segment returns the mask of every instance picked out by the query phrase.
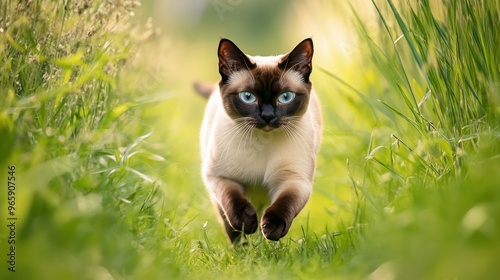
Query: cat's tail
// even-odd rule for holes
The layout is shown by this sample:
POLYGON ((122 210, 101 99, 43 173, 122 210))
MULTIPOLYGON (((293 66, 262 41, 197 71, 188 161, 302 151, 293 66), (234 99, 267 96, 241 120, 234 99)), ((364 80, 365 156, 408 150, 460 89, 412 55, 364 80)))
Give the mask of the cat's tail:
POLYGON ((209 98, 213 91, 215 91, 217 87, 217 84, 212 83, 198 82, 194 82, 193 85, 197 93, 206 98, 209 98))

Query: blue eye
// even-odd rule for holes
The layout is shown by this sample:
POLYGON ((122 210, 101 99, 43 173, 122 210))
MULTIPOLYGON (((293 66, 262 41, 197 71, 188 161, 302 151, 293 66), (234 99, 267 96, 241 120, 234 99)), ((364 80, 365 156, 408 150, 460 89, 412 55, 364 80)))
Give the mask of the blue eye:
POLYGON ((242 101, 249 104, 255 102, 256 100, 256 96, 249 92, 245 92, 247 91, 239 93, 239 96, 242 101))
POLYGON ((285 104, 291 102, 295 97, 296 96, 295 93, 291 92, 284 92, 278 97, 278 101, 281 103, 285 104))

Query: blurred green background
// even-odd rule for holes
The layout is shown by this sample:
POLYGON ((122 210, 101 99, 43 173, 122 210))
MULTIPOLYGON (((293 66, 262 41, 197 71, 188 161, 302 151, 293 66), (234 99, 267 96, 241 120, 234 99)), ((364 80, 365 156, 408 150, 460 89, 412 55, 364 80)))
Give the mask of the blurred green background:
POLYGON ((496 263, 500 258, 499 118, 500 108, 500 55, 497 47, 500 43, 500 5, 495 1, 408 2, 404 1, 263 1, 259 0, 163 1, 5 1, 0 2, 0 169, 0 180, 5 187, 9 182, 8 166, 16 166, 16 273, 8 271, 7 188, 2 188, 0 199, 0 279, 193 279, 204 278, 285 279, 495 279, 500 271, 496 263), (198 135, 206 100, 194 93, 192 85, 195 81, 218 82, 217 47, 220 38, 229 38, 250 55, 274 55, 288 52, 306 37, 313 37, 315 49, 312 80, 322 105, 325 126, 312 197, 284 239, 277 243, 264 240, 260 234, 248 236, 248 246, 233 247, 227 243, 200 177, 198 135))

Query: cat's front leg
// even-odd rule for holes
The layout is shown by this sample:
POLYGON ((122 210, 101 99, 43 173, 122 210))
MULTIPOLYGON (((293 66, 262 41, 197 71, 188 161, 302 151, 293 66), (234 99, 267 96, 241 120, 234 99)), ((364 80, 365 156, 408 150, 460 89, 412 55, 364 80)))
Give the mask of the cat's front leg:
POLYGON ((237 242, 240 238, 241 232, 248 234, 255 233, 258 226, 258 222, 256 210, 247 199, 244 194, 243 186, 232 180, 224 178, 214 177, 207 179, 212 198, 216 202, 219 209, 219 213, 224 223, 225 230, 231 241, 233 243, 237 242))
POLYGON ((310 183, 298 181, 288 181, 283 183, 273 195, 273 202, 270 207, 265 210, 261 222, 262 232, 265 237, 270 240, 277 241, 288 233, 290 227, 294 219, 305 205, 309 198, 312 188, 310 183))

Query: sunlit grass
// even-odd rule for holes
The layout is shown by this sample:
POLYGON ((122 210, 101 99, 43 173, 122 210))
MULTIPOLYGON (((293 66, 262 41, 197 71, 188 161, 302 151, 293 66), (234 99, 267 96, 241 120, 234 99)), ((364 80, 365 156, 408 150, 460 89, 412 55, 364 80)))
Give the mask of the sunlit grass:
MULTIPOLYGON (((216 41, 191 43, 188 38, 159 37, 151 21, 139 25, 130 19, 135 1, 66 2, 34 1, 23 3, 5 1, 0 4, 0 93, 1 168, 15 164, 18 171, 18 272, 14 275, 21 279, 180 279, 221 278, 266 279, 311 278, 380 279, 475 279, 494 278, 499 253, 500 197, 498 185, 499 154, 499 51, 499 4, 493 1, 473 5, 462 0, 447 3, 367 2, 355 2, 353 10, 348 4, 310 5, 313 15, 299 9, 301 22, 285 21, 307 28, 327 22, 317 42, 313 80, 321 99, 325 123, 324 142, 319 158, 313 196, 281 242, 268 242, 259 233, 247 237, 247 246, 233 247, 226 241, 199 176, 198 133, 205 101, 191 90, 191 83, 198 79, 217 81, 216 41)), ((13 275, 1 266, 1 279, 13 275)), ((7 251, 2 235, 1 252, 7 251)), ((6 213, 1 210, 0 219, 6 221, 6 213)), ((5 200, 1 199, 0 208, 5 210, 5 200)))
POLYGON ((482 236, 480 241, 469 236, 466 224, 475 219, 484 219, 484 224, 474 229, 472 235, 484 230, 483 226, 496 233, 499 229, 492 225, 498 218, 494 205, 498 203, 498 195, 495 190, 485 201, 484 192, 488 192, 498 178, 488 167, 498 168, 499 104, 495 97, 498 93, 498 73, 499 51, 483 48, 498 41, 497 25, 491 20, 499 14, 498 4, 486 3, 473 7, 466 1, 453 1, 447 4, 432 3, 423 1, 410 7, 405 4, 389 2, 372 4, 378 13, 379 24, 378 33, 370 33, 363 18, 354 13, 360 37, 371 63, 364 67, 365 71, 376 69, 382 82, 369 89, 347 85, 340 76, 327 69, 326 74, 376 110, 377 124, 372 131, 361 175, 354 177, 353 184, 359 188, 362 202, 361 211, 378 214, 360 218, 372 230, 364 238, 367 242, 358 256, 367 258, 359 268, 373 271, 373 278, 409 278, 413 279, 462 277, 469 278, 494 277, 492 260, 497 258, 498 238, 488 234, 482 236), (470 218, 478 208, 484 210, 483 217, 470 218), (472 255, 481 254, 480 260, 474 261, 472 255), (371 92, 367 97, 363 97, 363 91, 371 92), (481 175, 476 173, 491 174, 493 178, 481 175), (493 248, 481 247, 487 243, 493 248))
MULTIPOLYGON (((141 258, 137 248, 150 241, 143 236, 153 227, 160 212, 159 203, 161 182, 156 179, 150 170, 166 164, 166 159, 146 140, 151 128, 142 123, 142 111, 137 107, 151 102, 136 85, 133 92, 128 90, 125 79, 129 65, 126 61, 149 32, 147 28, 130 25, 127 18, 136 4, 129 2, 62 3, 45 1, 18 2, 4 0, 1 5, 0 59, 2 67, 0 78, 1 97, 0 113, 2 137, 0 166, 6 169, 8 165, 16 166, 17 174, 17 271, 12 273, 2 266, 1 274, 4 279, 24 279, 47 278, 72 279, 77 278, 96 279, 108 274, 127 275, 132 274, 141 258)), ((5 222, 7 213, 3 210, 0 215, 5 222)), ((1 200, 2 209, 6 209, 6 200, 1 200)), ((2 239, 2 252, 8 249, 2 239)))

